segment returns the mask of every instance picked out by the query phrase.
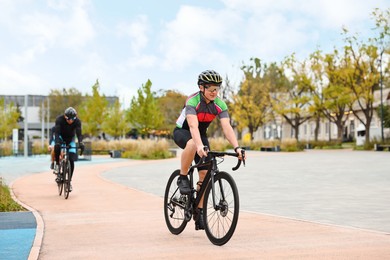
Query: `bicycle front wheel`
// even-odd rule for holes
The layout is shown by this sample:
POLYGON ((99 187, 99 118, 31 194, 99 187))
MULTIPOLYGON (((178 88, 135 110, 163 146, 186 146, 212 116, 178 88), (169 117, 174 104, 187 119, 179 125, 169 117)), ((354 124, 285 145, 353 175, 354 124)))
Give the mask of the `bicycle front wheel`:
MULTIPOLYGON (((181 194, 177 185, 177 180, 180 174, 180 170, 175 170, 171 175, 167 183, 165 192, 164 197, 164 211, 165 221, 168 228, 171 233, 177 235, 181 233, 185 228, 187 224, 188 220, 188 215, 186 218, 186 213, 185 209, 189 203, 188 200, 189 199, 187 195, 181 195, 181 194)), ((189 219, 191 218, 189 215, 189 219)))
POLYGON ((70 162, 68 159, 64 165, 64 170, 63 174, 64 180, 63 179, 64 189, 64 195, 65 199, 68 199, 70 190, 70 183, 71 167, 70 162))
POLYGON ((238 190, 234 180, 230 174, 221 171, 214 176, 214 200, 213 198, 212 186, 210 182, 205 192, 203 213, 205 222, 205 230, 209 239, 213 244, 221 246, 228 242, 234 233, 238 221, 239 211, 239 199, 238 190), (215 200, 215 208, 213 202, 214 202, 215 200))
POLYGON ((63 162, 59 163, 58 168, 57 178, 58 192, 60 197, 62 195, 63 187, 64 187, 63 182, 63 172, 64 166, 63 168, 63 163, 61 163, 63 162))

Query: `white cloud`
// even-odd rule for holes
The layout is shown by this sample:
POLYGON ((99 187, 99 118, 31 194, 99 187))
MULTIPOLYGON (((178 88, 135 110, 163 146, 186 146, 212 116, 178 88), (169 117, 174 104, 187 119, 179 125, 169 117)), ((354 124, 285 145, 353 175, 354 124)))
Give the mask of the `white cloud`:
POLYGON ((28 54, 28 60, 33 60, 35 56, 43 53, 50 48, 63 48, 78 49, 84 46, 94 38, 95 32, 92 24, 88 17, 87 8, 84 1, 77 1, 72 4, 61 3, 61 8, 55 5, 56 9, 60 9, 59 13, 53 12, 34 11, 31 13, 21 16, 21 20, 18 27, 20 37, 25 37, 26 40, 25 45, 29 50, 23 52, 28 54))
POLYGON ((47 89, 58 86, 67 88, 75 86, 83 88, 82 93, 89 92, 92 85, 98 77, 104 94, 113 94, 132 93, 150 78, 153 83, 153 88, 178 89, 184 93, 196 89, 196 77, 203 69, 214 69, 233 80, 233 84, 238 84, 242 76, 240 66, 252 57, 257 57, 267 62, 278 62, 295 51, 298 58, 306 58, 308 53, 313 52, 318 44, 324 52, 343 40, 340 34, 343 25, 364 29, 370 26, 368 17, 374 6, 388 8, 388 0, 367 1, 339 0, 296 1, 284 0, 252 0, 228 0, 204 2, 194 1, 187 1, 186 5, 178 3, 170 3, 162 10, 146 8, 141 2, 138 6, 122 3, 123 10, 118 10, 118 6, 103 1, 75 0, 49 0, 36 2, 32 0, 0 0, 0 9, 2 13, 0 17, 0 57, 1 92, 7 93, 8 89, 3 86, 11 86, 15 89, 42 84, 47 89))
POLYGON ((117 31, 119 36, 126 36, 130 38, 131 44, 130 42, 132 53, 135 54, 139 54, 147 45, 149 40, 147 34, 149 30, 148 20, 146 16, 145 15, 141 15, 136 17, 135 21, 131 23, 128 23, 122 22, 117 25, 117 31))
POLYGON ((85 60, 83 64, 79 65, 79 70, 78 75, 75 75, 76 78, 80 77, 84 82, 90 82, 92 87, 92 83, 93 85, 95 81, 97 79, 109 78, 111 69, 110 69, 109 65, 107 65, 103 57, 98 54, 100 53, 92 52, 90 53, 89 53, 85 56, 85 60))
POLYGON ((60 41, 64 41, 67 47, 74 48, 83 47, 87 45, 94 38, 96 33, 93 25, 88 14, 88 1, 77 1, 78 4, 72 5, 70 11, 71 13, 69 22, 64 21, 64 37, 60 37, 60 41))
POLYGON ((4 66, 0 66, 0 93, 15 94, 47 94, 47 88, 48 83, 43 80, 39 77, 26 71, 15 70, 4 66))
POLYGON ((134 56, 130 57, 123 65, 119 65, 121 68, 122 71, 123 69, 133 71, 137 69, 152 69, 158 66, 158 60, 156 56, 144 54, 145 55, 134 56))
POLYGON ((222 59, 226 59, 222 49, 230 43, 238 42, 236 35, 229 29, 239 18, 235 16, 232 12, 218 11, 207 9, 203 9, 198 7, 182 6, 177 14, 175 20, 166 23, 161 35, 160 51, 164 55, 163 68, 170 70, 174 68, 178 68, 183 69, 194 64, 211 63, 215 63, 222 59))

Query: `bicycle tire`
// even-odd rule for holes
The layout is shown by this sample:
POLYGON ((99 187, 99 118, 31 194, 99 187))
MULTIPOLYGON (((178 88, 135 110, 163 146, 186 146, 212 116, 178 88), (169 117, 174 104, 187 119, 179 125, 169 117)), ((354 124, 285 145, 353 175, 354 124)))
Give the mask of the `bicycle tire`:
POLYGON ((67 199, 68 199, 70 190, 70 176, 71 168, 70 161, 67 160, 65 164, 64 171, 64 177, 63 181, 64 185, 64 198, 67 199))
POLYGON ((177 235, 181 233, 185 228, 187 224, 188 220, 186 220, 185 212, 184 207, 178 206, 177 202, 178 203, 188 203, 188 199, 189 199, 187 195, 181 195, 177 185, 177 179, 180 173, 180 170, 175 170, 171 175, 167 183, 164 196, 164 211, 165 221, 168 228, 171 233, 177 235))
POLYGON ((64 183, 62 180, 63 180, 63 163, 61 163, 63 162, 59 163, 58 168, 57 178, 59 178, 59 181, 57 183, 59 196, 61 196, 63 191, 64 183))
POLYGON ((209 239, 213 244, 221 246, 228 242, 231 238, 237 225, 239 214, 239 199, 238 190, 235 182, 231 175, 222 171, 214 176, 215 196, 216 205, 220 207, 219 209, 215 209, 213 205, 212 191, 212 187, 210 182, 205 192, 203 212, 205 224, 205 231, 209 239))

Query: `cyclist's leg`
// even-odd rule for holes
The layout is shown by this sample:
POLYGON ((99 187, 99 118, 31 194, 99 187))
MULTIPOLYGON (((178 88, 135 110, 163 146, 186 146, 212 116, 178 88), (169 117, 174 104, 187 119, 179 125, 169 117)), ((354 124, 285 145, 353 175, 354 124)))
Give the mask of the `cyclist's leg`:
POLYGON ((54 147, 54 155, 56 164, 59 165, 59 160, 61 149, 61 147, 56 145, 54 147))
POLYGON ((187 175, 189 169, 193 160, 194 160, 194 156, 196 153, 196 146, 192 138, 191 140, 188 140, 184 149, 181 156, 181 170, 180 174, 183 175, 187 175))
POLYGON ((77 153, 76 144, 73 139, 69 144, 71 148, 69 150, 69 159, 71 167, 70 176, 70 180, 71 182, 74 170, 74 161, 76 160, 77 156, 76 151, 77 153))
POLYGON ((51 150, 51 162, 54 163, 55 159, 55 155, 54 146, 51 150))
MULTIPOLYGON (((60 144, 58 147, 58 145, 54 145, 54 155, 56 164, 59 165, 59 161, 61 152, 61 148, 60 144)), ((62 143, 62 138, 63 137, 59 136, 59 140, 56 140, 56 143, 62 143)))
POLYGON ((180 175, 177 181, 178 186, 181 194, 191 194, 191 186, 187 176, 190 166, 196 152, 196 148, 191 136, 190 131, 188 130, 176 128, 174 131, 173 136, 175 142, 179 147, 183 149, 181 157, 181 162, 180 175))
MULTIPOLYGON (((197 190, 200 190, 200 186, 202 185, 205 175, 206 175, 208 166, 202 166, 204 167, 199 167, 198 170, 199 180, 197 184, 197 190)), ((210 148, 209 142, 207 136, 201 136, 202 141, 204 145, 210 148)), ((201 158, 196 154, 194 159, 197 164, 201 158)), ((198 206, 200 208, 204 207, 203 206, 203 195, 198 206)), ((207 157, 206 160, 207 162, 209 159, 209 157, 207 157)))
POLYGON ((173 134, 173 138, 175 142, 179 147, 183 149, 183 151, 181 155, 181 169, 180 174, 183 175, 187 175, 188 170, 193 160, 194 156, 196 152, 196 147, 192 139, 191 134, 189 130, 176 128, 175 129, 173 134))
POLYGON ((54 144, 55 146, 54 139, 53 142, 52 140, 50 144, 49 142, 48 150, 49 148, 51 158, 51 162, 50 169, 54 169, 54 163, 55 159, 54 150, 54 144))
MULTIPOLYGON (((203 193, 198 205, 197 214, 194 215, 195 221, 195 228, 196 230, 200 229, 204 229, 204 224, 203 207, 203 203, 204 195, 203 193)), ((204 166, 202 167, 198 167, 198 170, 199 180, 197 183, 197 190, 199 191, 200 189, 206 174, 208 166, 204 166)), ((201 136, 202 141, 205 146, 210 147, 209 142, 207 136, 201 136)), ((197 164, 199 162, 201 158, 199 157, 197 153, 196 154, 194 159, 197 164)), ((206 158, 206 161, 210 159, 206 158)))

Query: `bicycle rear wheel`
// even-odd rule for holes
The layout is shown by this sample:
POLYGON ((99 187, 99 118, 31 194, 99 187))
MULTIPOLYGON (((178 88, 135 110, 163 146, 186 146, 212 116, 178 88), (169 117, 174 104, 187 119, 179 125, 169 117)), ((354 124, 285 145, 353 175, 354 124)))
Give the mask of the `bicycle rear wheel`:
POLYGON ((58 170, 57 177, 58 180, 57 183, 59 196, 63 195, 62 194, 63 189, 64 185, 63 178, 63 171, 64 169, 63 164, 61 161, 58 166, 58 170))
POLYGON ((213 200, 213 196, 211 183, 210 182, 205 192, 203 213, 205 222, 205 231, 209 239, 213 244, 221 246, 228 242, 234 233, 238 221, 239 211, 239 197, 237 187, 234 180, 230 174, 221 171, 214 176, 215 200, 216 206, 214 209, 213 200))
POLYGON ((68 199, 70 190, 70 181, 71 167, 70 162, 68 159, 64 165, 65 165, 63 173, 64 173, 63 177, 64 177, 63 183, 64 185, 64 195, 65 199, 68 199))
POLYGON ((177 185, 177 180, 180 174, 180 170, 175 170, 171 175, 167 183, 165 192, 164 197, 164 211, 165 221, 167 226, 171 233, 177 235, 181 233, 185 228, 189 219, 191 219, 191 216, 186 216, 185 208, 189 202, 188 201, 189 197, 186 195, 181 195, 177 185))

